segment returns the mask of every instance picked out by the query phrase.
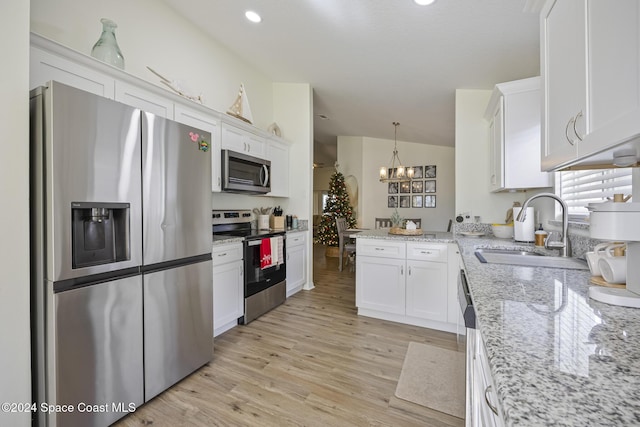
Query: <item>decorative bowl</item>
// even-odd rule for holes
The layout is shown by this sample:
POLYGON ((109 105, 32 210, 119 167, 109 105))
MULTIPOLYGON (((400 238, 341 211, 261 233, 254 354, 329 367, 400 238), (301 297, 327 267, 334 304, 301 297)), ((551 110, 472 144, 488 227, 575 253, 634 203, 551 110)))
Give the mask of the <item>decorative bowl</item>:
POLYGON ((492 224, 492 231, 495 237, 504 239, 513 238, 514 230, 513 224, 492 224))

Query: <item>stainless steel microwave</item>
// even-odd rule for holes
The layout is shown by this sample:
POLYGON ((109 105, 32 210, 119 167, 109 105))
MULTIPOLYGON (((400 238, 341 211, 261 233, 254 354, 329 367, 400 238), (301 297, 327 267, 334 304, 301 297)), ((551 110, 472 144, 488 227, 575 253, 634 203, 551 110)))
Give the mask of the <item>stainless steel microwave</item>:
POLYGON ((270 193, 271 161, 228 150, 222 150, 222 190, 227 192, 261 194, 270 193))

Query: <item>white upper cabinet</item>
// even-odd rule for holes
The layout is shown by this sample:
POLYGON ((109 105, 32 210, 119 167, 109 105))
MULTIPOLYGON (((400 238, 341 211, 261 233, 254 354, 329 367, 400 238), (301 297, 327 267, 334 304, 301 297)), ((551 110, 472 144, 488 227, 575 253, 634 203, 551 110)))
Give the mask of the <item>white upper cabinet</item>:
POLYGON ((289 197, 289 144, 277 137, 272 137, 267 140, 267 160, 270 160, 271 164, 271 190, 266 196, 279 197, 289 197))
POLYGON ((122 103, 132 106, 161 117, 170 119, 174 119, 174 102, 166 97, 144 89, 138 86, 121 81, 115 81, 115 100, 122 103))
MULTIPOLYGON (((47 51, 37 46, 32 46, 30 52, 30 90, 41 86, 52 80, 110 99, 114 99, 114 79, 102 73, 97 72, 84 64, 70 61, 55 54, 47 51)), ((32 43, 41 39, 36 36, 32 36, 32 43)), ((87 58, 88 62, 95 61, 93 58, 87 58)))
POLYGON ((264 137, 255 134, 228 123, 222 122, 222 140, 221 142, 222 148, 264 159, 266 155, 265 141, 264 137))
POLYGON ((543 79, 544 107, 542 121, 542 169, 550 171, 578 164, 611 165, 615 154, 621 153, 620 149, 631 149, 637 156, 640 137, 640 34, 638 30, 640 22, 640 3, 635 0, 550 0, 545 4, 541 13, 541 71, 543 79))
POLYGON ((540 120, 541 108, 540 77, 498 84, 495 88, 485 113, 485 118, 490 121, 490 182, 491 190, 495 192, 507 190, 521 190, 533 188, 542 188, 552 186, 552 178, 549 173, 541 172, 540 159, 540 120))

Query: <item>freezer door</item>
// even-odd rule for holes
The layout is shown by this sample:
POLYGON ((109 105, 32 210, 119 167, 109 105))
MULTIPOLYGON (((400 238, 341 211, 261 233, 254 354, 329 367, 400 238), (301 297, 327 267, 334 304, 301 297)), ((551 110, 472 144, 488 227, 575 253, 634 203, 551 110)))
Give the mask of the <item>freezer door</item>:
POLYGON ((121 279, 54 294, 55 325, 54 329, 55 379, 50 377, 50 383, 56 383, 55 398, 47 397, 46 404, 73 405, 74 412, 53 413, 58 426, 107 426, 143 404, 143 339, 142 276, 121 279), (82 408, 91 409, 88 405, 99 405, 95 411, 82 411, 82 408))
POLYGON ((143 265, 147 266, 158 263, 211 253, 211 152, 201 145, 202 141, 211 144, 211 135, 207 132, 144 112, 142 116, 143 196, 143 265))
POLYGON ((32 134, 33 153, 43 158, 35 164, 41 166, 40 170, 32 170, 34 182, 44 182, 44 188, 40 188, 39 193, 33 196, 41 199, 44 212, 35 213, 43 216, 46 239, 46 279, 55 282, 63 280, 139 266, 142 260, 141 200, 140 137, 140 110, 52 81, 42 93, 40 102, 31 101, 41 106, 40 114, 35 113, 31 120, 42 120, 43 134, 32 134), (126 247, 124 255, 116 262, 90 266, 74 266, 72 255, 72 204, 77 202, 88 203, 113 203, 128 204, 127 221, 123 225, 123 234, 126 247))
POLYGON ((213 352, 213 306, 212 261, 205 261, 184 266, 150 273, 143 275, 145 308, 144 313, 144 336, 145 402, 149 400, 211 360, 213 352))

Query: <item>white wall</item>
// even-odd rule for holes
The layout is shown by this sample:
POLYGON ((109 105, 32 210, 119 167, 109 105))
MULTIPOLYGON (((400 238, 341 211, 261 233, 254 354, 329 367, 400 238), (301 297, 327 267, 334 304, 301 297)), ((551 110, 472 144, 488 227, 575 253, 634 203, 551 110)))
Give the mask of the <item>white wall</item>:
MULTIPOLYGON (((338 137, 338 162, 344 174, 353 174, 357 176, 359 184, 358 226, 366 228, 375 228, 375 217, 390 217, 395 209, 387 207, 388 189, 387 184, 379 182, 379 166, 388 166, 393 151, 394 141, 364 137, 338 137)), ((430 165, 437 165, 436 189, 437 208, 397 208, 403 218, 421 218, 423 230, 445 231, 449 221, 454 215, 454 191, 455 185, 454 148, 408 142, 398 141, 398 150, 400 158, 407 166, 430 165)))
MULTIPOLYGON (((3 208, 0 212, 0 223, 3 224, 0 241, 0 364, 0 402, 31 402, 30 368, 29 267, 29 207, 28 188, 29 143, 28 81, 29 59, 29 3, 22 0, 5 0, 0 17, 0 47, 6 60, 0 81, 0 92, 3 98, 0 108, 1 123, 0 128, 0 196, 3 208)), ((0 426, 30 426, 31 413, 9 413, 0 410, 0 426)))
POLYGON ((345 178, 345 185, 351 186, 350 195, 350 202, 356 218, 357 227, 365 227, 363 224, 363 199, 362 195, 363 179, 363 148, 364 137, 355 137, 339 136, 337 144, 337 171, 343 174, 345 178))
MULTIPOLYGON (((473 216, 480 216, 480 221, 484 223, 504 223, 507 212, 513 205, 513 201, 518 201, 522 204, 528 197, 543 191, 512 192, 490 193, 489 123, 483 118, 492 90, 464 90, 458 89, 456 93, 455 134, 455 168, 456 172, 455 183, 455 210, 456 214, 468 212, 473 216)), ((536 208, 541 210, 541 221, 545 222, 553 216, 553 207, 552 200, 536 202, 536 208)))

